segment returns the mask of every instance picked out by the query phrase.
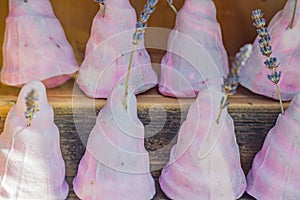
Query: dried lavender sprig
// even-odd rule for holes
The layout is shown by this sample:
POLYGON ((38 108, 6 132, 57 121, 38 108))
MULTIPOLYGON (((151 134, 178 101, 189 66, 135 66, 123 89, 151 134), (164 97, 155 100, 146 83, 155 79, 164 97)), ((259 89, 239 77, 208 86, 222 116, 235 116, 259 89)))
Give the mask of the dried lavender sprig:
POLYGON ((297 1, 299 0, 295 0, 294 8, 292 18, 287 28, 285 29, 292 29, 294 24, 295 17, 297 8, 297 1))
POLYGON ((25 99, 26 101, 26 110, 24 114, 25 114, 25 118, 27 119, 27 127, 31 126, 31 121, 36 117, 38 112, 39 112, 39 107, 38 103, 39 97, 37 92, 36 91, 32 89, 31 92, 29 92, 25 99))
POLYGON ((147 22, 150 17, 151 14, 155 11, 155 7, 158 2, 158 0, 147 0, 147 2, 144 7, 144 10, 141 12, 140 17, 137 23, 136 24, 136 30, 134 34, 133 35, 133 48, 131 52, 128 69, 127 72, 125 84, 124 98, 123 103, 124 109, 127 110, 127 101, 128 89, 128 85, 131 69, 132 68, 133 56, 136 50, 137 45, 143 40, 145 31, 147 27, 147 22))
POLYGON ((101 11, 103 18, 105 16, 106 6, 104 0, 94 0, 94 2, 98 3, 100 7, 100 11, 101 11))
POLYGON ((251 44, 247 44, 240 48, 239 52, 235 55, 235 59, 233 63, 230 71, 228 75, 224 80, 223 89, 223 91, 225 94, 221 101, 221 103, 216 121, 217 125, 219 122, 223 109, 229 105, 228 98, 231 95, 235 94, 238 86, 239 84, 239 76, 240 70, 246 63, 252 52, 252 46, 251 44))
POLYGON ((266 59, 264 63, 266 67, 272 71, 272 73, 267 75, 267 78, 275 84, 278 95, 279 101, 280 102, 281 114, 284 114, 284 110, 282 100, 281 93, 279 88, 278 83, 280 80, 281 75, 281 71, 277 71, 279 64, 277 64, 277 58, 275 57, 271 57, 272 53, 272 47, 270 43, 271 38, 267 28, 265 27, 266 23, 266 21, 263 17, 263 12, 259 9, 252 11, 252 13, 251 17, 254 21, 253 25, 257 28, 257 32, 259 37, 258 41, 260 49, 262 55, 266 57, 266 59))
POLYGON ((170 7, 171 7, 175 14, 178 14, 178 12, 173 2, 173 0, 167 0, 168 3, 170 7))

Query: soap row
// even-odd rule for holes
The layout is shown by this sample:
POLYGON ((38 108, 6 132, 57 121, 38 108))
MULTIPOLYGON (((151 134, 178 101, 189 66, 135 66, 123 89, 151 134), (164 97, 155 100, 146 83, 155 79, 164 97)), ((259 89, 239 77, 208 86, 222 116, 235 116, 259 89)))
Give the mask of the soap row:
MULTIPOLYGON (((171 199, 177 200, 194 199, 217 199, 224 200, 240 198, 245 191, 258 199, 282 199, 286 200, 297 199, 300 195, 299 191, 300 141, 299 134, 300 120, 300 92, 295 96, 284 115, 279 115, 276 124, 269 132, 262 148, 255 158, 247 179, 241 167, 239 149, 236 141, 233 121, 225 106, 218 123, 215 122, 219 109, 219 103, 224 96, 219 87, 209 86, 200 90, 196 100, 189 109, 186 120, 181 126, 176 145, 172 148, 169 161, 163 170, 159 179, 160 185, 164 193, 171 199)), ((73 181, 73 190, 79 198, 85 200, 94 199, 151 200, 155 194, 155 187, 149 165, 149 155, 144 146, 144 126, 137 116, 137 103, 134 90, 129 90, 127 100, 128 109, 124 109, 123 105, 124 93, 124 85, 118 83, 109 96, 106 104, 99 113, 94 126, 89 135, 85 153, 79 164, 77 174, 73 181)), ((65 179, 65 164, 60 150, 59 131, 54 122, 54 115, 52 107, 48 103, 45 86, 40 81, 34 81, 25 85, 22 89, 16 103, 9 112, 5 122, 4 131, 0 136, 0 199, 66 199, 70 189, 65 179)))
MULTIPOLYGON (((136 14, 129 1, 123 0, 95 1, 100 3, 100 8, 93 21, 90 37, 86 46, 85 58, 79 69, 73 51, 65 36, 63 29, 54 14, 50 1, 30 0, 9 0, 9 14, 6 20, 5 36, 3 46, 3 65, 1 73, 1 82, 5 84, 19 87, 33 80, 41 80, 49 88, 56 87, 62 84, 79 70, 76 82, 86 95, 93 98, 107 98, 116 84, 124 81, 133 47, 132 38, 136 30, 146 26, 137 23, 136 14)), ((182 9, 178 12, 175 28, 170 34, 166 54, 161 62, 161 75, 159 80, 151 65, 151 60, 142 41, 136 47, 136 52, 133 56, 131 77, 128 87, 139 88, 135 93, 141 93, 158 84, 160 92, 165 96, 188 97, 196 97, 200 89, 206 84, 221 85, 229 70, 228 65, 228 57, 222 39, 221 29, 216 17, 216 9, 212 0, 186 0, 182 9)), ((273 83, 266 78, 268 74, 275 81, 281 77, 277 82, 281 91, 282 99, 287 101, 291 99, 300 88, 298 64, 299 60, 300 37, 298 32, 300 24, 299 20, 300 14, 298 0, 288 0, 284 8, 275 15, 267 28, 258 27, 258 31, 263 37, 264 41, 258 36, 253 45, 253 52, 248 60, 240 70, 239 80, 241 84, 252 91, 275 99, 279 98, 273 83), (278 72, 270 74, 270 64, 272 69, 276 67, 278 72), (267 60, 260 52, 266 50, 267 60)), ((142 12, 141 17, 150 17, 142 12)), ((260 25, 265 25, 266 21, 260 21, 260 25)), ((172 1, 168 1, 172 5, 172 1)))

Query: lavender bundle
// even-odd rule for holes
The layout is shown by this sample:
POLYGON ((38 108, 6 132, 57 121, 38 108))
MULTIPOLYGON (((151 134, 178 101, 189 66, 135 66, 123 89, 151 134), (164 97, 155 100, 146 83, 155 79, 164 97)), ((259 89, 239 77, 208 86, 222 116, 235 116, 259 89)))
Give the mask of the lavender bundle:
POLYGON ((176 15, 178 12, 176 8, 173 3, 173 0, 167 0, 168 3, 171 8, 174 12, 176 15))
POLYGON ((105 12, 106 6, 104 2, 104 0, 94 0, 94 2, 98 3, 100 7, 100 11, 101 11, 103 18, 105 16, 105 12))
POLYGON ((266 67, 272 71, 272 73, 267 75, 267 78, 275 84, 278 95, 278 96, 280 103, 281 110, 281 114, 284 114, 284 110, 282 100, 281 93, 279 88, 278 83, 280 80, 281 75, 281 71, 277 71, 279 64, 277 64, 277 58, 275 57, 271 57, 272 52, 272 48, 270 44, 270 39, 271 41, 270 35, 267 28, 265 27, 266 23, 265 17, 264 19, 263 16, 262 10, 259 9, 252 11, 252 18, 254 21, 253 25, 257 28, 257 32, 259 36, 260 37, 258 41, 262 55, 266 57, 266 59, 264 63, 266 67))
POLYGON ((297 1, 299 0, 295 0, 294 8, 292 18, 287 28, 285 29, 292 29, 293 27, 295 17, 297 8, 297 1))
POLYGON ((221 115, 224 108, 228 106, 229 102, 228 101, 228 97, 235 94, 238 86, 239 84, 239 76, 240 70, 245 64, 250 56, 252 52, 252 46, 251 44, 247 44, 242 47, 241 47, 239 51, 235 56, 235 60, 232 64, 231 69, 227 77, 227 78, 224 79, 224 83, 222 87, 225 94, 221 101, 221 104, 219 110, 218 116, 216 122, 218 124, 219 124, 221 115))
POLYGON ((136 50, 137 45, 143 40, 145 31, 147 27, 147 22, 151 15, 155 10, 155 7, 158 2, 158 0, 147 0, 147 2, 144 7, 144 10, 141 12, 140 17, 137 23, 136 24, 136 30, 134 34, 133 35, 133 48, 131 52, 129 64, 127 73, 126 77, 125 86, 124 98, 123 105, 125 110, 127 109, 127 105, 128 85, 131 69, 132 67, 133 57, 136 50))
POLYGON ((39 99, 38 95, 35 90, 31 90, 31 92, 29 92, 25 100, 26 100, 26 106, 27 108, 25 112, 25 117, 27 120, 27 127, 31 126, 31 122, 37 115, 37 114, 39 111, 38 99, 39 99))

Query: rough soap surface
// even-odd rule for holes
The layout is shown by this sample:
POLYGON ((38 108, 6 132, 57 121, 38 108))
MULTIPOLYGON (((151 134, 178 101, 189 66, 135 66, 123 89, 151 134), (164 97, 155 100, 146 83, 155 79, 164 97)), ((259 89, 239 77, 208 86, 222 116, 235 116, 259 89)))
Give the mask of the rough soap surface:
POLYGON ((124 87, 117 85, 111 94, 106 104, 99 114, 95 125, 90 134, 85 154, 79 165, 78 172, 73 182, 74 190, 78 197, 84 200, 100 199, 107 200, 122 200, 126 199, 135 200, 151 200, 155 193, 155 188, 154 181, 150 173, 149 156, 144 146, 144 127, 137 117, 137 102, 134 94, 130 93, 127 100, 128 108, 126 112, 123 106, 124 87))
POLYGON ((61 153, 60 146, 59 131, 53 120, 53 108, 48 104, 45 87, 41 82, 33 81, 23 87, 18 98, 16 105, 12 107, 7 117, 4 128, 4 132, 0 136, 0 199, 11 199, 9 200, 22 199, 26 200, 29 199, 48 199, 65 200, 69 192, 69 188, 65 179, 65 164, 61 153), (39 96, 38 106, 40 110, 37 115, 33 120, 30 127, 27 127, 27 122, 24 116, 26 109, 25 99, 27 95, 33 88, 39 96))
POLYGON ((221 99, 223 94, 219 89, 209 88, 211 89, 201 89, 198 95, 196 102, 191 105, 186 120, 183 124, 179 132, 177 144, 172 148, 169 162, 163 170, 159 180, 161 188, 170 199, 181 200, 205 200, 209 199, 214 200, 216 199, 221 200, 238 199, 244 193, 246 186, 246 181, 245 176, 241 167, 239 150, 235 136, 233 121, 226 109, 223 112, 219 125, 215 122, 218 112, 221 99))
MULTIPOLYGON (((128 0, 110 0, 105 2, 106 4, 106 10, 104 18, 101 11, 97 13, 93 21, 91 35, 88 41, 86 48, 85 58, 80 68, 79 75, 77 82, 81 90, 88 96, 94 98, 107 98, 114 87, 118 83, 124 82, 128 67, 130 55, 133 47, 132 38, 135 31, 136 17, 136 12, 130 4, 128 0)), ((130 76, 129 87, 135 89, 138 88, 135 93, 141 93, 153 87, 157 84, 157 76, 153 69, 152 69, 150 57, 146 50, 142 41, 138 46, 133 58, 133 68, 130 76)))
POLYGON ((216 19, 216 9, 212 0, 186 0, 183 7, 178 13, 176 23, 174 30, 170 33, 167 50, 168 51, 161 61, 161 75, 159 83, 159 89, 162 94, 167 96, 188 97, 195 97, 201 88, 208 83, 213 83, 218 85, 222 84, 223 77, 227 76, 228 70, 228 59, 226 51, 223 44, 220 26, 216 19))
POLYGON ((26 3, 22 0, 9 0, 9 14, 6 20, 6 25, 3 46, 3 65, 1 73, 1 82, 8 85, 17 86, 21 86, 33 80, 41 80, 45 84, 47 88, 51 88, 59 86, 71 78, 72 74, 76 72, 78 68, 78 66, 72 49, 66 38, 64 31, 59 21, 55 16, 49 0, 30 0, 26 3))
POLYGON ((249 173, 247 179, 248 183, 247 192, 256 198, 262 200, 278 199, 285 200, 295 200, 299 199, 300 193, 300 155, 300 109, 300 93, 297 93, 294 97, 288 109, 286 110, 284 115, 279 115, 275 126, 271 129, 266 138, 262 148, 253 161, 252 168, 249 173))

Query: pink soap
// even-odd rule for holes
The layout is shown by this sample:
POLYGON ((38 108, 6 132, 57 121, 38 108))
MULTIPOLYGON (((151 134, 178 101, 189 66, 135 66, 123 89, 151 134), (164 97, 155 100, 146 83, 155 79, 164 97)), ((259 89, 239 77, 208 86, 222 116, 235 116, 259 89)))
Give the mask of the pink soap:
POLYGON ((161 75, 159 83, 159 89, 162 94, 167 96, 188 97, 195 97, 204 84, 211 83, 218 85, 222 84, 223 78, 227 76, 228 70, 228 59, 226 51, 223 44, 220 26, 216 19, 216 9, 212 0, 186 0, 183 7, 178 13, 174 30, 170 33, 167 50, 168 51, 161 61, 161 75))
POLYGON ((127 101, 128 108, 127 111, 123 108, 124 86, 117 85, 110 95, 105 106, 101 110, 97 118, 96 124, 90 133, 85 153, 79 165, 77 175, 74 180, 73 184, 75 193, 80 199, 85 200, 103 199, 104 200, 151 200, 155 193, 155 188, 154 181, 150 173, 149 156, 144 146, 144 127, 137 117, 137 102, 134 94, 130 92, 127 101))
POLYGON ((6 20, 6 25, 3 46, 3 65, 1 73, 1 82, 8 85, 20 87, 33 80, 40 80, 49 88, 57 87, 65 82, 79 69, 72 49, 65 36, 62 26, 55 16, 49 0, 30 0, 26 3, 22 0, 9 0, 9 14, 6 20))
POLYGON ((275 126, 270 131, 267 136, 260 152, 256 155, 252 165, 252 168, 249 173, 247 179, 248 183, 247 192, 254 197, 260 200, 280 199, 281 200, 298 200, 300 196, 300 140, 299 134, 300 132, 300 93, 297 93, 294 97, 288 109, 286 110, 284 115, 279 115, 275 126))
MULTIPOLYGON (((297 0, 297 7, 293 29, 287 29, 292 17, 295 1, 293 0, 288 0, 283 10, 281 10, 274 16, 269 25, 268 28, 271 38, 270 44, 272 47, 272 56, 277 58, 278 63, 280 63, 278 70, 282 72, 279 84, 283 100, 287 101, 292 99, 295 94, 300 90, 300 72, 299 68, 300 58, 300 1, 297 0)), ((267 74, 271 74, 271 71, 264 65, 265 57, 261 55, 257 37, 253 44, 253 52, 245 66, 241 69, 240 76, 240 83, 245 87, 254 92, 274 99, 278 99, 278 96, 275 85, 267 78, 267 74)))
POLYGON ((33 81, 24 86, 20 93, 16 104, 11 109, 7 117, 4 128, 4 132, 0 136, 0 199, 9 199, 13 200, 20 199, 24 200, 35 199, 48 199, 65 200, 69 192, 68 186, 65 180, 65 164, 61 153, 60 146, 59 131, 57 127, 54 123, 53 110, 47 100, 46 91, 45 87, 41 82, 33 81), (37 114, 36 118, 33 119, 30 127, 27 127, 27 121, 24 115, 26 108, 26 97, 33 89, 38 95, 38 103, 40 111, 37 114))
MULTIPOLYGON (((111 0, 105 1, 106 9, 104 18, 100 9, 93 21, 91 35, 88 41, 86 48, 85 58, 81 66, 77 82, 82 91, 88 96, 94 98, 107 98, 114 87, 117 83, 124 82, 127 71, 131 53, 133 46, 133 34, 135 31, 135 25, 137 20, 135 10, 130 4, 128 0, 111 0)), ((153 69, 152 69, 150 57, 147 52, 142 41, 138 46, 133 58, 133 68, 129 83, 129 87, 138 88, 135 93, 141 93, 153 87, 157 84, 157 76, 153 69)))
POLYGON ((169 162, 164 168, 159 179, 160 185, 165 194, 171 199, 178 200, 221 200, 238 199, 244 193, 246 186, 246 181, 245 176, 241 167, 239 149, 236 141, 233 121, 226 109, 223 110, 219 124, 215 123, 218 113, 220 104, 223 94, 220 88, 209 87, 209 89, 201 89, 196 100, 191 106, 188 113, 186 121, 183 123, 178 136, 177 144, 172 148, 169 162))

